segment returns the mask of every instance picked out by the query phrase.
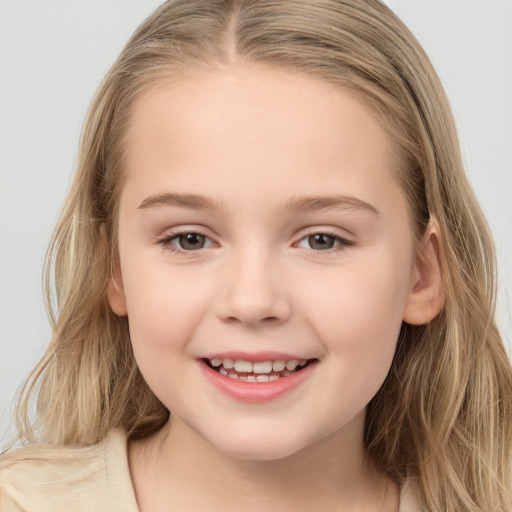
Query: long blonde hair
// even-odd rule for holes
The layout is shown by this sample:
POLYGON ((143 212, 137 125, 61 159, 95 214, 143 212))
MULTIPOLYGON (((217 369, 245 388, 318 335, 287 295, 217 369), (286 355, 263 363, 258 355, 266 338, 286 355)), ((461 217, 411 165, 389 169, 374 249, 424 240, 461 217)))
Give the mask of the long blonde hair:
POLYGON ((442 312, 426 326, 403 325, 393 365, 385 382, 368 407, 364 437, 370 459, 400 483, 410 476, 416 479, 427 511, 511 511, 512 415, 512 369, 494 320, 495 284, 495 258, 489 230, 464 174, 453 118, 441 84, 421 46, 398 18, 380 0, 170 0, 157 9, 136 31, 105 78, 94 99, 83 130, 74 182, 48 251, 45 279, 53 336, 47 352, 24 387, 18 406, 18 430, 22 441, 61 444, 92 444, 102 439, 114 428, 123 428, 131 438, 145 438, 161 428, 170 414, 153 394, 139 372, 131 349, 127 321, 112 314, 105 294, 116 253, 117 202, 123 178, 122 165, 124 138, 135 97, 158 81, 177 80, 187 68, 224 65, 240 60, 291 69, 334 83, 358 96, 371 107, 397 145, 397 175, 408 197, 415 240, 420 240, 430 220, 435 219, 440 231, 440 252, 446 301, 442 312), (37 415, 33 422, 27 413, 31 396, 37 395, 37 415), (51 303, 55 295, 58 313, 53 313, 51 303))

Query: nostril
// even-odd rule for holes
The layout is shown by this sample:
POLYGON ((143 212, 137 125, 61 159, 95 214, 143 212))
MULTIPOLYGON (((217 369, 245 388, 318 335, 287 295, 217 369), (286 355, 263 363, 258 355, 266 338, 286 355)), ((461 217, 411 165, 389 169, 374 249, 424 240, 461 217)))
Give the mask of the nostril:
POLYGON ((262 319, 261 321, 267 323, 274 323, 279 321, 279 318, 276 316, 270 316, 262 319))
POLYGON ((249 325, 264 324, 275 324, 280 322, 282 320, 277 316, 262 316, 255 314, 246 314, 240 314, 237 316, 232 316, 226 317, 224 321, 231 323, 240 323, 249 325))

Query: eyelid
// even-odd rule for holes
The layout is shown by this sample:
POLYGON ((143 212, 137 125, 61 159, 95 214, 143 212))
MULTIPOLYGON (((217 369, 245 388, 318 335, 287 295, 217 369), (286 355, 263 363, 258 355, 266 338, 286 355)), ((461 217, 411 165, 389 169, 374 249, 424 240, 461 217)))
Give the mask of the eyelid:
POLYGON ((213 238, 212 236, 207 235, 201 227, 193 226, 188 227, 181 227, 169 230, 163 235, 156 238, 156 244, 160 245, 164 250, 181 255, 196 255, 204 249, 208 249, 219 245, 213 238), (194 250, 189 250, 183 249, 171 243, 173 240, 177 239, 181 236, 187 235, 188 234, 195 234, 200 236, 211 242, 206 247, 202 247, 194 250))
MULTIPOLYGON (((190 256, 202 252, 203 249, 209 249, 213 247, 219 247, 219 245, 212 236, 205 233, 207 230, 199 226, 180 226, 180 227, 169 229, 164 235, 157 237, 155 243, 162 246, 164 250, 182 255, 190 256), (205 238, 208 242, 207 246, 189 250, 181 248, 171 243, 173 240, 188 234, 196 234, 205 238)), ((303 233, 297 241, 291 245, 294 247, 303 248, 316 255, 327 255, 331 253, 340 252, 350 247, 355 245, 355 241, 339 234, 332 228, 312 227, 303 233), (327 249, 317 249, 302 247, 300 243, 310 237, 316 235, 324 235, 332 238, 336 241, 334 247, 327 249)))
POLYGON ((320 255, 324 255, 345 250, 350 247, 355 245, 354 241, 337 233, 331 228, 324 228, 326 229, 321 228, 311 228, 309 231, 302 235, 298 241, 294 243, 294 247, 302 247, 299 245, 302 241, 307 239, 312 236, 319 235, 324 235, 333 238, 337 243, 334 247, 327 249, 322 250, 318 249, 308 248, 303 247, 309 251, 316 254, 320 255))

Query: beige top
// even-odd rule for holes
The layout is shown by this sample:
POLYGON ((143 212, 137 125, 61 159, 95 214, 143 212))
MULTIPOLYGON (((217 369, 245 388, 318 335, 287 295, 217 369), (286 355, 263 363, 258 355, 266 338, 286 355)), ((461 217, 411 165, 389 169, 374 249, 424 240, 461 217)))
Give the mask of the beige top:
MULTIPOLYGON (((139 512, 129 472, 127 454, 127 441, 125 433, 115 430, 101 443, 92 447, 80 448, 61 448, 57 450, 42 446, 26 447, 5 456, 0 462, 0 512, 89 512, 110 510, 118 512, 139 512)), ((415 492, 414 484, 408 483, 401 488, 399 512, 421 512, 421 507, 415 492)))

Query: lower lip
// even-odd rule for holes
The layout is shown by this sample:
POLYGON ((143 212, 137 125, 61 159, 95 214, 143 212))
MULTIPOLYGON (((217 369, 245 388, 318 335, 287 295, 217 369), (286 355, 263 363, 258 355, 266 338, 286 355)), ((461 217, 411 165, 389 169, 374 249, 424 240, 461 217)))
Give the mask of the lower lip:
POLYGON ((257 383, 243 381, 230 378, 222 375, 208 366, 204 361, 199 361, 201 367, 207 379, 218 389, 225 394, 239 401, 249 403, 257 403, 268 402, 274 400, 295 388, 310 376, 318 361, 313 361, 301 370, 273 381, 257 383))

